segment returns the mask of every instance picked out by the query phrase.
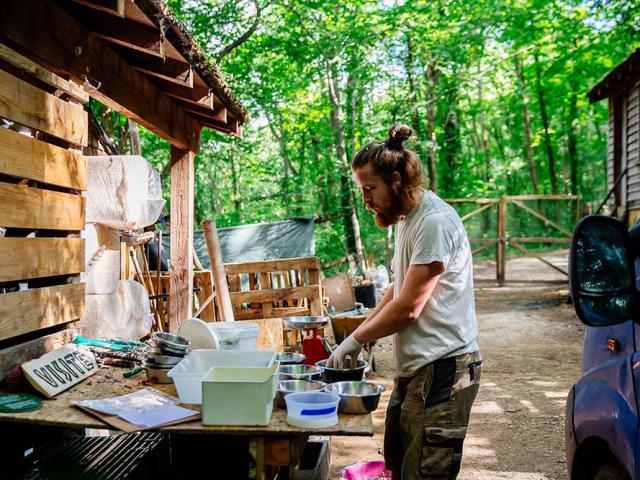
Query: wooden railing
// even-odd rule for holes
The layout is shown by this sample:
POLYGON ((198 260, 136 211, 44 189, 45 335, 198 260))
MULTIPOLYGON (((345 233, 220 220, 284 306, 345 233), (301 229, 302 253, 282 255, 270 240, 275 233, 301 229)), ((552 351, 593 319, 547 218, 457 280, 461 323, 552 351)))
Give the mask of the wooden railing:
POLYGON ((528 243, 569 245, 571 241, 573 223, 570 227, 561 225, 556 221, 552 220, 538 210, 524 203, 526 201, 535 201, 539 203, 543 201, 554 201, 558 206, 562 202, 575 203, 575 213, 572 218, 574 224, 578 221, 581 211, 581 197, 576 195, 519 195, 517 196, 504 196, 494 199, 489 198, 461 199, 445 199, 446 202, 454 206, 462 204, 476 204, 481 206, 474 210, 461 216, 462 221, 464 222, 495 207, 497 212, 496 238, 469 238, 471 244, 482 244, 471 252, 475 255, 492 247, 496 246, 496 278, 499 283, 504 283, 506 279, 506 250, 509 245, 525 254, 535 258, 568 277, 568 271, 552 263, 540 255, 530 250, 523 245, 528 243), (543 222, 545 226, 549 226, 562 235, 561 237, 542 237, 538 236, 512 237, 507 237, 508 213, 508 204, 510 204, 543 222))

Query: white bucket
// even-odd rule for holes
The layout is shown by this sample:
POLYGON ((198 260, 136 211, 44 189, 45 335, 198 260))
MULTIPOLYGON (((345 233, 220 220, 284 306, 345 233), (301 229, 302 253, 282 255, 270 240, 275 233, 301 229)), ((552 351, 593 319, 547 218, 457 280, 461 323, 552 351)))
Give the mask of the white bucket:
POLYGON ((259 329, 258 325, 250 322, 237 321, 231 322, 219 322, 207 323, 207 326, 212 333, 216 341, 216 348, 222 350, 257 350, 257 340, 259 329))

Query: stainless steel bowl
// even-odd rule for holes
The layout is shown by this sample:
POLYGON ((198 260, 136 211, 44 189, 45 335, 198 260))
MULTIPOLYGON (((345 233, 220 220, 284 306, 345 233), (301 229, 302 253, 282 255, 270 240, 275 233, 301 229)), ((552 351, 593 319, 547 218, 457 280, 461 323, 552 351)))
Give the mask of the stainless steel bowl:
POLYGON ((322 376, 322 369, 316 366, 300 364, 293 364, 289 365, 280 365, 279 370, 279 380, 319 380, 322 376))
POLYGON ((358 360, 357 367, 355 368, 332 368, 326 367, 327 360, 319 360, 315 365, 323 369, 322 380, 326 383, 331 383, 347 381, 361 381, 363 377, 364 372, 369 365, 365 360, 358 360))
POLYGON ((307 357, 303 354, 298 352, 282 352, 278 353, 277 360, 279 360, 281 365, 296 364, 300 364, 307 357))
POLYGON ((161 349, 165 348, 171 351, 185 352, 191 347, 191 342, 184 338, 170 333, 161 332, 157 332, 153 334, 152 338, 161 349))
POLYGON ((153 382, 159 384, 169 384, 173 383, 172 378, 168 377, 168 373, 172 367, 168 368, 159 368, 153 365, 146 363, 144 365, 146 372, 148 381, 153 382))
POLYGON ((166 367, 173 367, 184 358, 180 356, 173 356, 161 354, 154 352, 149 352, 147 355, 147 364, 159 367, 161 368, 166 367))
POLYGON ((290 393, 310 391, 321 391, 326 386, 325 382, 304 380, 287 380, 279 382, 275 398, 276 406, 280 408, 286 408, 285 397, 290 393))
POLYGON ((329 316, 292 316, 290 317, 283 317, 282 319, 284 324, 289 328, 299 330, 315 329, 323 327, 327 325, 329 321, 329 316))
POLYGON ((372 412, 377 409, 381 394, 387 389, 382 385, 364 381, 344 381, 335 383, 329 384, 323 389, 327 392, 335 393, 340 396, 339 411, 344 413, 361 414, 372 412))

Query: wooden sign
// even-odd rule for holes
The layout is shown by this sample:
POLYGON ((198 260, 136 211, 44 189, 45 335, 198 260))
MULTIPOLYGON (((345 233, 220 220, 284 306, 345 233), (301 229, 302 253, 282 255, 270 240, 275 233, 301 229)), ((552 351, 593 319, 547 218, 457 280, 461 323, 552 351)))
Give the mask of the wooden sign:
POLYGON ((88 350, 74 344, 68 344, 38 358, 27 362, 21 365, 24 374, 34 388, 49 398, 54 396, 78 383, 84 379, 92 375, 99 369, 94 354, 88 350))

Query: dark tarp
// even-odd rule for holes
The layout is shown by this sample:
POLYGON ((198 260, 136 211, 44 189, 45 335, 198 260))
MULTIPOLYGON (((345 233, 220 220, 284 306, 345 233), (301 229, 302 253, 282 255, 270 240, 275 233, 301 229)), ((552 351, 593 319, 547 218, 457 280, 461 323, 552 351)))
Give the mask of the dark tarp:
MULTIPOLYGON (((315 245, 313 237, 313 230, 314 222, 313 218, 296 218, 276 222, 264 223, 217 229, 224 263, 234 263, 311 256, 315 255, 315 245)), ((210 263, 203 231, 194 231, 194 244, 196 252, 204 268, 210 268, 210 263)), ((169 235, 163 235, 163 257, 169 257, 169 235)))

